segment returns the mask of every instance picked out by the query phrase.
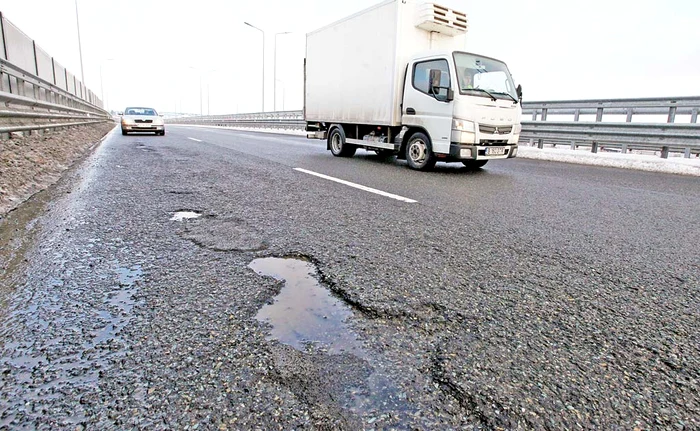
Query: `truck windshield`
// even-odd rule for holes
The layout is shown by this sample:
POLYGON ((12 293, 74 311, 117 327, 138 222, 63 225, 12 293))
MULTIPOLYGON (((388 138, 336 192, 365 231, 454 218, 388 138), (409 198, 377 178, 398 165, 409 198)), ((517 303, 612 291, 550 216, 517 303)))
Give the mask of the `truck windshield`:
POLYGON ((458 81, 461 94, 512 100, 517 100, 517 95, 511 76, 505 63, 486 57, 460 52, 455 52, 454 56, 457 72, 458 81))

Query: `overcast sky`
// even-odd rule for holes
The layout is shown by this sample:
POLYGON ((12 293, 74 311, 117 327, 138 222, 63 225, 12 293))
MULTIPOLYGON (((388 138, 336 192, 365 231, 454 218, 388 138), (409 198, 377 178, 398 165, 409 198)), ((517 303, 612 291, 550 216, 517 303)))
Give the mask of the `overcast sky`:
MULTIPOLYGON (((117 110, 127 105, 150 105, 161 111, 200 113, 200 74, 202 82, 202 112, 211 114, 260 111, 261 105, 261 84, 262 34, 242 23, 247 21, 265 30, 266 110, 273 110, 274 33, 291 32, 277 37, 277 110, 303 108, 303 65, 305 34, 379 2, 375 0, 261 0, 251 1, 215 0, 180 1, 166 0, 78 0, 86 85, 99 96, 103 90, 108 107, 117 110)), ((525 100, 547 100, 700 95, 700 0, 590 0, 573 2, 560 0, 446 0, 446 4, 466 12, 469 20, 468 50, 506 61, 517 83, 523 86, 525 100)), ((0 11, 46 51, 80 78, 80 67, 74 0, 0 0, 0 11)))

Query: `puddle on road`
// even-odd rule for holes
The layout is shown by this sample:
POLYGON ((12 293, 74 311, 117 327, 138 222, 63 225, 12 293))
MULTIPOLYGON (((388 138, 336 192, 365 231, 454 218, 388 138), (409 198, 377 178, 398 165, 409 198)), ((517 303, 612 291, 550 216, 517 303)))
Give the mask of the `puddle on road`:
POLYGON ((319 284, 315 277, 316 270, 311 263, 296 259, 264 258, 253 260, 248 266, 259 274, 272 277, 286 283, 275 299, 274 303, 263 306, 256 315, 256 319, 270 323, 272 327, 270 339, 276 339, 301 351, 309 344, 320 344, 332 354, 349 353, 365 359, 367 355, 356 337, 350 330, 345 322, 352 315, 352 311, 338 299, 332 296, 330 292, 319 284))
MULTIPOLYGON (((401 424, 401 416, 407 417, 415 413, 415 407, 406 401, 406 395, 396 383, 406 376, 395 376, 392 364, 366 351, 346 322, 353 314, 352 310, 316 280, 317 270, 311 263, 297 259, 269 258, 254 259, 249 265, 256 273, 284 281, 284 286, 271 304, 264 305, 255 316, 257 320, 272 324, 271 334, 267 339, 274 339, 291 346, 300 351, 306 352, 309 345, 329 354, 349 353, 369 363, 374 369, 365 382, 366 387, 347 387, 345 393, 338 396, 337 400, 341 406, 361 416, 370 417, 388 417, 399 414, 395 419, 401 424)), ((370 425, 375 419, 368 419, 370 425)))
POLYGON ((170 218, 171 221, 182 221, 186 219, 194 219, 198 218, 202 216, 202 215, 203 214, 192 211, 179 211, 174 213, 173 217, 170 218))

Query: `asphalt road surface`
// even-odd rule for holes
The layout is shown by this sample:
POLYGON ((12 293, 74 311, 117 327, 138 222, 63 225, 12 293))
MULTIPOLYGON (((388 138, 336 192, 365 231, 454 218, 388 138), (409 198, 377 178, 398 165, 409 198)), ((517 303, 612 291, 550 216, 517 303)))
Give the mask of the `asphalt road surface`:
POLYGON ((0 222, 8 246, 3 254, 0 380, 0 429, 554 429, 700 429, 700 190, 698 178, 518 159, 491 161, 482 170, 470 171, 458 164, 440 165, 428 173, 410 171, 402 161, 381 159, 362 150, 351 159, 333 158, 322 142, 291 136, 172 126, 165 137, 112 135, 50 190, 38 196, 0 222))

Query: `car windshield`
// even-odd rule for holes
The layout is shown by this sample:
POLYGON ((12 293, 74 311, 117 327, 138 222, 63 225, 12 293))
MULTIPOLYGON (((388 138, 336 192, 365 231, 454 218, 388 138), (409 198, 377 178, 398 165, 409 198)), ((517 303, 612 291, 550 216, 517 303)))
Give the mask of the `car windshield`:
POLYGON ((456 52, 454 56, 457 72, 458 81, 461 94, 465 94, 486 97, 492 97, 511 100, 517 98, 517 94, 509 71, 505 63, 486 57, 466 53, 456 52))
POLYGON ((152 116, 156 116, 157 114, 155 110, 150 108, 127 108, 125 111, 125 115, 137 115, 152 116))

